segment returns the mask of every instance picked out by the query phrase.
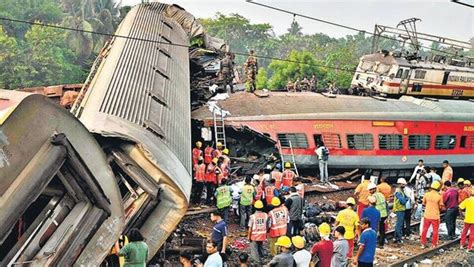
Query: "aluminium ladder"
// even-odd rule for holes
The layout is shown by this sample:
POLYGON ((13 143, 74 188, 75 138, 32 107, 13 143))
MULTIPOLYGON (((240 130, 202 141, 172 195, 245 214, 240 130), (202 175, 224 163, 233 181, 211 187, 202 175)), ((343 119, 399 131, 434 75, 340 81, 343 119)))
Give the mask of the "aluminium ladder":
MULTIPOLYGON (((292 165, 295 171, 297 177, 299 177, 299 173, 297 168, 294 154, 292 144, 290 140, 288 140, 289 148, 290 148, 291 156, 289 160, 287 161, 291 160, 292 165)), ((285 159, 283 154, 282 149, 281 141, 279 139, 278 144, 278 146, 281 159, 283 168, 284 170, 285 159)))
POLYGON ((214 134, 216 147, 217 149, 217 143, 220 142, 223 144, 223 147, 227 148, 226 142, 225 125, 225 117, 223 113, 224 113, 222 109, 216 106, 215 105, 212 111, 213 115, 214 130, 214 134))

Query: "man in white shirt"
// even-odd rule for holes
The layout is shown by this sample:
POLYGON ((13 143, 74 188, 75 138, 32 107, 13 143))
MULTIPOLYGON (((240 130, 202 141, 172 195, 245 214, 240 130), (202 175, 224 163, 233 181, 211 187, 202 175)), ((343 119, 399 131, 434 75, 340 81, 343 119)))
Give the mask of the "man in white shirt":
POLYGON ((329 184, 328 171, 328 166, 329 150, 325 147, 324 142, 320 140, 317 145, 319 147, 315 150, 319 164, 320 175, 320 179, 321 183, 325 184, 329 184))
POLYGON ((293 245, 296 249, 296 251, 293 255, 294 260, 296 264, 296 267, 305 267, 309 266, 312 256, 310 252, 308 250, 304 249, 305 245, 305 241, 303 237, 298 235, 299 236, 296 236, 292 237, 292 241, 293 245))
POLYGON ((208 255, 208 256, 203 266, 202 264, 197 265, 197 266, 202 267, 221 267, 223 266, 223 262, 217 248, 217 244, 213 241, 211 241, 207 243, 206 248, 208 255))
POLYGON ((419 159, 418 164, 415 168, 413 173, 409 181, 410 184, 414 178, 418 178, 420 174, 422 171, 426 172, 425 169, 424 163, 423 159, 419 159))
POLYGON ((405 204, 404 226, 403 231, 404 235, 408 237, 409 236, 410 236, 412 232, 411 229, 411 225, 412 209, 414 206, 415 200, 415 196, 414 191, 411 187, 410 185, 406 185, 403 190, 408 200, 405 204))

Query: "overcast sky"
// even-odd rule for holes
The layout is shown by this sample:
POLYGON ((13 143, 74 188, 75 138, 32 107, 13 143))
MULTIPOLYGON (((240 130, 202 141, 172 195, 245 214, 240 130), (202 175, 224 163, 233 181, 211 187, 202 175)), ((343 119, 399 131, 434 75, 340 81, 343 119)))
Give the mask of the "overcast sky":
MULTIPOLYGON (((417 22, 418 31, 466 41, 474 36, 474 9, 444 0, 431 1, 427 0, 410 1, 404 0, 387 1, 377 0, 340 0, 324 1, 318 0, 270 1, 254 0, 259 2, 311 16, 373 32, 374 25, 378 24, 395 27, 400 20, 415 17, 420 18, 422 22, 417 22)), ((285 33, 293 18, 291 15, 268 9, 248 3, 243 0, 165 0, 160 2, 178 4, 197 17, 213 17, 217 11, 225 14, 238 13, 249 19, 253 23, 270 23, 274 28, 276 34, 285 33)), ((297 17, 297 21, 303 28, 303 32, 309 34, 322 32, 333 37, 341 37, 355 32, 341 28, 297 17)), ((123 5, 133 5, 141 2, 141 0, 123 0, 123 5)), ((460 0, 472 4, 474 4, 474 0, 460 0)))

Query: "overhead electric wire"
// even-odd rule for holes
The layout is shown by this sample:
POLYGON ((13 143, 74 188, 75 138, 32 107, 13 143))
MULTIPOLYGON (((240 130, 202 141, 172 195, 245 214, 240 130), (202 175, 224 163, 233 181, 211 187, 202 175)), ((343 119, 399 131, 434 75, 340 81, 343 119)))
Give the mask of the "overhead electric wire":
POLYGON ((474 8, 474 5, 470 5, 470 4, 462 2, 462 1, 455 0, 451 0, 451 2, 461 5, 468 6, 466 7, 474 8))
MULTIPOLYGON (((66 27, 52 24, 47 24, 38 22, 34 22, 22 20, 0 17, 0 21, 9 21, 11 22, 28 24, 37 26, 54 28, 57 29, 73 31, 82 33, 86 33, 111 37, 128 39, 138 41, 148 42, 160 44, 164 44, 174 46, 190 48, 192 47, 189 45, 172 43, 154 40, 127 36, 108 33, 92 31, 88 30, 66 27)), ((324 68, 345 71, 349 72, 353 72, 356 70, 356 66, 352 69, 345 68, 332 66, 328 66, 324 65, 298 61, 294 60, 281 58, 271 56, 253 55, 257 58, 268 59, 287 62, 307 65, 324 68)), ((250 54, 241 52, 228 51, 236 55, 247 56, 250 54)))
MULTIPOLYGON (((359 29, 345 25, 314 17, 298 13, 288 10, 256 2, 252 0, 246 0, 246 2, 256 5, 275 10, 281 12, 308 19, 335 26, 359 32, 364 34, 366 33, 374 36, 377 35, 373 33, 365 30, 359 29)), ((435 51, 454 56, 458 56, 457 54, 445 51, 432 48, 427 46, 419 45, 420 47, 429 49, 433 51, 435 51)), ((386 39, 395 41, 400 42, 404 42, 400 40, 389 36, 380 35, 380 37, 386 39)))

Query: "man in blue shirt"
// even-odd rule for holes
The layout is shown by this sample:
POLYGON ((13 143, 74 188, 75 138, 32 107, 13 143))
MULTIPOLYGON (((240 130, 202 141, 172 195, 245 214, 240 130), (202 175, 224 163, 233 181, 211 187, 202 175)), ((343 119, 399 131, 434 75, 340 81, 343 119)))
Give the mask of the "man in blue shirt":
POLYGON ((380 212, 376 208, 376 198, 373 196, 369 196, 368 199, 370 206, 364 209, 362 213, 362 218, 367 218, 369 219, 371 228, 375 231, 378 232, 379 221, 380 221, 381 216, 380 212))
POLYGON ((222 219, 222 214, 218 211, 216 211, 211 213, 211 221, 215 223, 212 230, 211 239, 217 244, 218 252, 220 252, 222 257, 225 262, 227 258, 225 254, 228 243, 228 231, 226 222, 222 219))
POLYGON ((358 263, 358 267, 373 267, 373 261, 374 261, 377 242, 377 235, 375 231, 370 227, 371 222, 367 218, 363 218, 360 222, 360 226, 362 231, 359 241, 359 248, 355 257, 354 261, 358 263))

